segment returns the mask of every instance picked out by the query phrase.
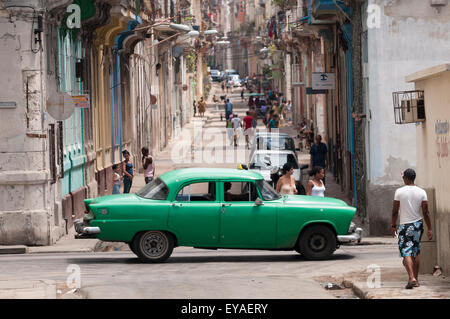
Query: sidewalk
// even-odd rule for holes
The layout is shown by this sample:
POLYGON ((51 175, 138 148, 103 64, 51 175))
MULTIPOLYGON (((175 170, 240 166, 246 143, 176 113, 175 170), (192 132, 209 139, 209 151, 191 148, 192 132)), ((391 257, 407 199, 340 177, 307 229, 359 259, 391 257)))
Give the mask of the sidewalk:
POLYGON ((450 299, 450 279, 442 276, 435 276, 431 274, 425 274, 419 275, 419 279, 420 287, 411 289, 405 289, 408 277, 404 268, 400 266, 398 267, 381 267, 379 270, 379 283, 377 284, 374 272, 362 271, 349 273, 342 276, 327 276, 314 278, 325 286, 330 282, 333 286, 330 292, 337 297, 347 295, 346 290, 350 290, 355 296, 361 299, 450 299))

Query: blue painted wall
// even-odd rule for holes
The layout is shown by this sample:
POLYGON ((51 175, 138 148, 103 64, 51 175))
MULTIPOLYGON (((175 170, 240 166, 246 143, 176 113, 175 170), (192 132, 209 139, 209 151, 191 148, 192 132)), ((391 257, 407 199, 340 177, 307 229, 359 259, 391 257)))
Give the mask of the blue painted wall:
MULTIPOLYGON (((63 122, 63 160, 64 177, 62 180, 62 196, 82 187, 85 185, 84 165, 86 161, 84 146, 83 121, 83 109, 76 109, 71 117, 63 122)), ((69 34, 64 37, 61 36, 58 29, 58 61, 59 91, 68 93, 70 95, 75 95, 83 93, 82 83, 77 81, 75 74, 75 64, 81 57, 81 41, 71 38, 69 34)))

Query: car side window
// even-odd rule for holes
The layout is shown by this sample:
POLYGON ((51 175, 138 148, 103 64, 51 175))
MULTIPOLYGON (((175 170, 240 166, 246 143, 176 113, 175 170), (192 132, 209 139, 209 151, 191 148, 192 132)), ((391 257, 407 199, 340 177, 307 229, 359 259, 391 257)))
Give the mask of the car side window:
POLYGON ((179 192, 176 197, 176 201, 181 202, 198 202, 207 201, 207 202, 216 200, 216 182, 201 182, 199 183, 194 183, 184 186, 179 192))
POLYGON ((225 202, 254 202, 258 196, 255 184, 251 182, 224 182, 223 184, 224 194, 224 198, 225 202))

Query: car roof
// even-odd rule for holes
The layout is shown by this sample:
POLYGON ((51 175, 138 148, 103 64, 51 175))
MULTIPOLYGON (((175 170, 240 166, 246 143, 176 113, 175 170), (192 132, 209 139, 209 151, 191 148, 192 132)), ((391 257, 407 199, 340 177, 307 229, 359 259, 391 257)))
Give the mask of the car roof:
POLYGON ((251 171, 245 170, 225 168, 184 168, 170 171, 163 174, 160 177, 167 185, 175 183, 181 183, 185 181, 190 181, 210 179, 219 180, 217 179, 238 180, 246 179, 257 180, 261 180, 264 178, 259 173, 251 171))
POLYGON ((282 154, 280 155, 292 154, 296 156, 296 154, 291 150, 277 150, 279 149, 273 150, 269 150, 259 149, 261 150, 257 150, 253 153, 256 155, 257 154, 282 154))
POLYGON ((289 134, 285 133, 267 132, 268 131, 264 132, 264 131, 262 132, 256 132, 255 136, 258 137, 266 137, 270 136, 272 137, 276 137, 276 136, 284 138, 288 137, 292 138, 289 134))

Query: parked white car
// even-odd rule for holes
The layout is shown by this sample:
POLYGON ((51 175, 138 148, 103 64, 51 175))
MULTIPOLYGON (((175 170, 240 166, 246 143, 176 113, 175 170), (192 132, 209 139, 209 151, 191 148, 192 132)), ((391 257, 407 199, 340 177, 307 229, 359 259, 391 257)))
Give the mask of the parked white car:
POLYGON ((294 139, 289 135, 285 133, 263 131, 259 131, 254 134, 253 140, 251 141, 250 158, 256 150, 290 150, 294 152, 296 151, 294 139))
POLYGON ((256 150, 252 155, 249 161, 248 165, 248 169, 250 170, 259 172, 264 178, 267 182, 271 182, 271 171, 275 168, 282 168, 285 163, 291 163, 294 169, 294 173, 293 175, 297 183, 301 181, 301 170, 298 163, 298 159, 296 155, 293 151, 289 150, 256 150))
POLYGON ((235 74, 229 76, 229 79, 234 87, 241 87, 242 85, 241 79, 240 79, 239 75, 235 74))

